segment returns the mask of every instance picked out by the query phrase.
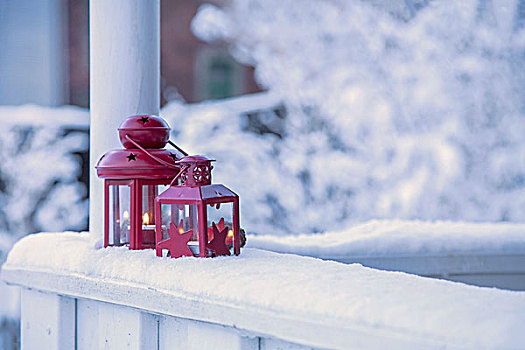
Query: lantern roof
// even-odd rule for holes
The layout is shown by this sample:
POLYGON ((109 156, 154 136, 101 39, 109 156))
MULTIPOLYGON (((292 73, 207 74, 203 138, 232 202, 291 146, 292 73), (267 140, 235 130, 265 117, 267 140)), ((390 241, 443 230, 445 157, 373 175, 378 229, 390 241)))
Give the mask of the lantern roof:
POLYGON ((193 163, 208 162, 212 162, 216 160, 214 159, 210 159, 204 156, 198 155, 189 155, 191 156, 186 156, 176 162, 178 164, 193 163))
POLYGON ((186 156, 175 163, 177 163, 184 167, 180 178, 183 186, 188 186, 192 187, 210 185, 211 183, 211 171, 213 167, 210 162, 215 161, 204 156, 196 155, 186 156))
POLYGON ((135 115, 127 118, 121 123, 118 129, 120 140, 124 148, 131 149, 135 149, 137 148, 127 137, 132 139, 143 147, 146 148, 161 148, 165 147, 168 141, 170 128, 166 121, 162 118, 152 115, 135 115))
POLYGON ((181 168, 174 163, 179 159, 175 151, 164 149, 148 149, 147 151, 153 156, 163 161, 173 165, 173 167, 169 167, 160 163, 139 149, 120 149, 110 151, 103 155, 96 166, 98 176, 102 178, 111 179, 171 179, 175 177, 181 168))
POLYGON ((238 197, 238 195, 222 184, 212 184, 198 187, 176 186, 172 186, 158 196, 157 200, 167 204, 171 203, 174 204, 184 204, 181 202, 220 202, 238 197))
POLYGON ((136 116, 131 116, 125 119, 120 125, 118 130, 124 129, 128 130, 139 129, 141 130, 146 129, 158 128, 169 129, 169 125, 167 123, 163 118, 153 115, 134 115, 136 116))

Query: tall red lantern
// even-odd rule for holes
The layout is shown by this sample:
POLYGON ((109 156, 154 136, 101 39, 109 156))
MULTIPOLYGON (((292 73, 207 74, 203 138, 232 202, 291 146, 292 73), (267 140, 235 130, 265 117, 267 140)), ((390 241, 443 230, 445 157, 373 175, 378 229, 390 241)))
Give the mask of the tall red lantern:
POLYGON ((180 166, 175 162, 180 158, 175 151, 164 149, 169 140, 169 126, 162 118, 150 115, 129 116, 119 127, 119 137, 124 149, 112 150, 103 155, 96 166, 98 177, 105 179, 104 220, 104 247, 110 246, 129 245, 129 249, 136 249, 155 248, 155 224, 158 222, 154 207, 155 199, 160 191, 171 183, 180 170, 180 166))
POLYGON ((230 247, 237 256, 240 252, 239 201, 239 196, 222 184, 211 184, 212 160, 202 156, 187 156, 176 162, 182 169, 180 173, 181 184, 171 186, 156 198, 155 213, 156 217, 162 219, 156 221, 156 256, 162 256, 164 251, 169 251, 172 258, 188 256, 210 257, 224 255, 230 255, 230 247))

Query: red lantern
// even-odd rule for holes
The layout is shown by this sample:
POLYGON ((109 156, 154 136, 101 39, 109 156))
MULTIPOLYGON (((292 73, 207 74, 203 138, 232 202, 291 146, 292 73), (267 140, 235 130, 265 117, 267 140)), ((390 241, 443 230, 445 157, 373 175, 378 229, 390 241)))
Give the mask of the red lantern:
POLYGON ((180 173, 181 185, 174 185, 158 196, 156 200, 155 211, 156 218, 160 218, 156 223, 156 256, 162 256, 164 251, 168 251, 173 259, 182 256, 189 256, 210 257, 224 255, 230 255, 230 247, 237 256, 240 252, 239 201, 239 196, 223 185, 211 183, 212 160, 206 158, 202 156, 187 156, 176 162, 182 169, 180 173))
POLYGON ((104 247, 110 246, 129 245, 130 249, 155 248, 155 225, 158 221, 154 208, 155 199, 163 187, 167 187, 179 172, 181 167, 175 162, 180 158, 175 151, 163 149, 168 142, 170 126, 161 118, 150 115, 140 115, 127 118, 119 127, 119 136, 124 149, 112 150, 103 155, 96 167, 98 177, 105 179, 104 222, 104 247))

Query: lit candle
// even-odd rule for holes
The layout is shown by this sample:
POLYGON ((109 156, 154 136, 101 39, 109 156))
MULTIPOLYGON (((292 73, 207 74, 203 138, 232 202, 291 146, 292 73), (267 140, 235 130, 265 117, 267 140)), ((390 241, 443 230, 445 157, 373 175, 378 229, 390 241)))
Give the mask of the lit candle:
POLYGON ((150 218, 148 212, 144 213, 142 217, 143 221, 142 226, 142 244, 145 245, 155 245, 155 226, 154 224, 150 224, 150 218))
POLYGON ((145 230, 145 229, 150 230, 152 229, 155 230, 155 226, 154 224, 150 224, 150 218, 148 212, 144 213, 142 219, 143 217, 142 229, 145 230))
POLYGON ((227 245, 231 245, 233 241, 234 234, 233 230, 230 229, 228 232, 225 242, 227 245))

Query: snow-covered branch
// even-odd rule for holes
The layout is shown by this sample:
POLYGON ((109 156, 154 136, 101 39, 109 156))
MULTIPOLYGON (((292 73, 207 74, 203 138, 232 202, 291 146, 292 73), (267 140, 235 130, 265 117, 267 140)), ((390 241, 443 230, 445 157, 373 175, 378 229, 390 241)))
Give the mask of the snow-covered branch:
POLYGON ((194 32, 204 40, 225 40, 240 60, 255 64, 257 80, 273 94, 281 97, 287 112, 283 139, 256 139, 241 131, 234 116, 209 113, 189 122, 189 134, 183 125, 181 137, 203 140, 211 131, 203 126, 214 124, 212 141, 197 151, 216 152, 217 145, 230 155, 229 183, 236 183, 242 198, 251 205, 243 211, 247 229, 259 232, 311 232, 339 229, 352 222, 373 218, 436 219, 479 221, 523 221, 525 178, 525 75, 524 65, 525 32, 516 1, 440 0, 419 3, 410 18, 375 4, 382 2, 306 0, 299 7, 294 0, 238 0, 223 9, 203 4, 193 23, 194 32), (234 168, 243 163, 243 183, 234 168))

